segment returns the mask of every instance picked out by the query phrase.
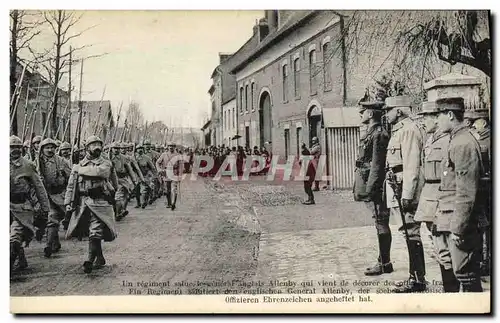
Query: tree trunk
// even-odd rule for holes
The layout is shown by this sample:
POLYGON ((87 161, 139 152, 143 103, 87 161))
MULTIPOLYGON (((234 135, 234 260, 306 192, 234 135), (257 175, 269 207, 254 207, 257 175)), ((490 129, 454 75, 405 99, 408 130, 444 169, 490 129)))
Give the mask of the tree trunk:
MULTIPOLYGON (((16 72, 17 70, 17 57, 18 53, 17 44, 17 36, 18 30, 17 32, 18 22, 18 11, 14 9, 12 16, 12 26, 11 37, 10 60, 10 99, 14 95, 16 86, 17 78, 16 72)), ((15 113, 14 117, 11 131, 14 135, 18 136, 17 113, 15 113)))

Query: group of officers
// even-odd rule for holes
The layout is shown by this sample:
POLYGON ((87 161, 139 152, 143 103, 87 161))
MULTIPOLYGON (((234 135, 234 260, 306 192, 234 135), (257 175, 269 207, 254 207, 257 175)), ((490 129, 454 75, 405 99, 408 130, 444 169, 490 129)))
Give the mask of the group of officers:
POLYGON ((176 206, 180 176, 184 169, 183 160, 179 158, 175 143, 169 143, 166 150, 161 148, 156 151, 148 140, 142 144, 124 143, 115 142, 105 147, 103 142, 99 137, 92 135, 86 139, 81 150, 75 146, 72 151, 70 143, 61 143, 50 138, 43 139, 36 135, 30 143, 24 145, 17 136, 10 136, 10 266, 11 272, 19 271, 29 267, 24 250, 34 238, 40 242, 46 237, 46 245, 43 251, 45 257, 49 258, 61 249, 59 234, 60 229, 64 230, 66 239, 76 238, 81 241, 86 236, 89 240, 88 256, 83 265, 84 273, 90 273, 94 269, 100 268, 106 264, 102 248, 102 241, 113 241, 117 235, 115 223, 128 215, 128 203, 135 195, 137 208, 144 208, 166 194, 166 207, 175 210, 176 206))
POLYGON ((418 115, 411 115, 410 100, 408 96, 392 96, 383 100, 371 99, 360 103, 361 123, 367 127, 360 141, 359 156, 356 162, 356 172, 354 190, 354 200, 363 201, 373 214, 378 238, 379 256, 375 265, 366 269, 365 275, 380 275, 394 272, 390 254, 392 237, 389 222, 390 215, 395 217, 401 226, 399 230, 407 240, 410 279, 396 283, 395 293, 423 292, 427 289, 424 253, 421 236, 421 224, 425 224, 431 234, 435 255, 440 267, 444 292, 482 292, 481 276, 489 275, 491 235, 490 223, 491 209, 490 119, 488 110, 466 110, 463 97, 442 98, 432 102, 424 102, 418 115), (390 135, 382 123, 383 116, 390 128, 390 135))

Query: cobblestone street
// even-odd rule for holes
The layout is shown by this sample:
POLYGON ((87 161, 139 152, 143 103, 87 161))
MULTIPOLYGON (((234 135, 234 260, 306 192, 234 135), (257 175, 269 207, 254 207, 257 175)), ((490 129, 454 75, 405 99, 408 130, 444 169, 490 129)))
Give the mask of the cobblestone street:
MULTIPOLYGON (((203 291, 194 291, 181 282, 214 281, 262 281, 266 287, 271 280, 303 282, 308 281, 336 280, 393 281, 408 278, 406 243, 393 224, 392 258, 395 269, 394 273, 371 278, 362 275, 365 268, 373 264, 377 256, 375 231, 369 213, 362 203, 356 203, 351 200, 351 193, 346 191, 316 191, 316 205, 306 206, 300 203, 304 196, 301 182, 269 183, 254 177, 249 181, 232 182, 225 178, 220 181, 199 178, 195 181, 182 181, 179 207, 174 211, 165 208, 163 199, 143 209, 134 209, 131 201, 131 214, 117 224, 119 235, 115 241, 103 245, 108 265, 88 275, 83 274, 81 267, 87 251, 87 241, 62 241, 62 250, 51 259, 43 258, 43 244, 33 242, 26 252, 30 268, 15 275, 11 281, 11 296, 72 295, 91 295, 148 294, 148 288, 137 288, 137 282, 170 282, 170 291, 179 290, 183 293, 224 293, 223 289, 210 288, 203 291), (181 284, 179 288, 172 288, 173 284, 181 284)), ((427 281, 440 281, 439 267, 431 256, 431 245, 424 228, 422 232, 426 253, 427 281)), ((240 287, 232 292, 242 292, 240 287)), ((489 283, 483 285, 488 291, 489 283)))

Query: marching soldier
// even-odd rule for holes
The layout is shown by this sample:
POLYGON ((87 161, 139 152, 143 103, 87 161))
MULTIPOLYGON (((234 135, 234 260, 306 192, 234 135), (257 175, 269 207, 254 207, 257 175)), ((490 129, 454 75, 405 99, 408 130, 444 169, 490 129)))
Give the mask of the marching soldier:
POLYGON ((74 237, 80 238, 88 232, 89 238, 89 245, 88 258, 83 264, 84 273, 90 273, 95 268, 103 267, 106 262, 103 254, 101 241, 113 241, 117 236, 114 219, 114 212, 112 203, 116 189, 118 185, 116 173, 112 163, 101 156, 103 143, 98 136, 90 136, 85 143, 87 153, 84 159, 74 166, 71 173, 65 197, 65 203, 67 212, 73 212, 66 235, 67 240, 74 237))
POLYGON ((22 152, 22 156, 27 159, 29 160, 30 158, 30 142, 31 141, 27 140, 23 143, 22 152))
POLYGON ((479 144, 481 149, 481 155, 483 163, 483 175, 480 180, 480 191, 478 198, 477 204, 479 220, 479 226, 482 232, 483 245, 481 267, 481 274, 487 277, 490 273, 490 261, 491 253, 490 249, 491 245, 491 228, 490 224, 491 218, 491 200, 491 147, 490 136, 489 113, 489 109, 478 109, 473 112, 473 133, 479 144))
POLYGON ((376 264, 372 267, 366 269, 365 275, 370 276, 393 272, 393 266, 391 262, 390 253, 392 238, 391 231, 389 225, 389 211, 383 199, 383 187, 385 175, 385 168, 387 149, 389 138, 387 131, 382 127, 381 122, 383 101, 376 101, 374 102, 360 102, 361 123, 367 126, 367 130, 360 139, 359 155, 356 165, 354 192, 354 199, 357 201, 363 201, 367 207, 372 213, 374 220, 377 233, 379 252, 379 256, 376 264))
POLYGON ((49 257, 60 250, 61 246, 58 233, 61 222, 65 217, 65 211, 64 196, 71 170, 69 163, 55 153, 56 148, 56 144, 54 140, 50 138, 46 138, 41 143, 40 148, 41 150, 39 164, 39 172, 49 199, 49 213, 47 227, 47 244, 44 250, 45 257, 49 257))
POLYGON ((59 150, 59 155, 69 162, 71 163, 71 145, 67 142, 63 142, 60 147, 59 150))
POLYGON ((45 189, 33 163, 22 157, 21 152, 23 144, 20 138, 11 135, 10 140, 10 269, 12 270, 17 258, 19 260, 18 269, 22 269, 27 268, 28 264, 24 255, 23 242, 28 245, 32 238, 36 230, 43 230, 46 226, 49 209, 49 203, 45 189), (40 212, 34 212, 33 203, 31 198, 34 194, 40 207, 40 212))
POLYGON ((441 184, 440 189, 443 193, 440 197, 438 206, 439 216, 446 220, 448 231, 445 236, 450 252, 454 274, 460 283, 463 292, 482 292, 480 276, 481 246, 481 237, 478 225, 478 217, 477 212, 474 208, 479 190, 480 180, 482 169, 481 149, 476 139, 463 122, 464 106, 464 98, 446 98, 435 101, 439 112, 437 121, 439 130, 451 135, 446 157, 442 162, 441 184))
POLYGON ((441 181, 441 167, 442 161, 446 159, 450 137, 448 133, 437 130, 437 118, 439 111, 435 102, 424 102, 422 106, 422 110, 419 115, 423 116, 423 124, 428 137, 424 147, 423 166, 423 170, 425 181, 421 194, 417 210, 415 214, 415 220, 421 222, 425 222, 428 229, 432 234, 432 239, 438 263, 440 267, 444 292, 458 292, 461 287, 453 272, 451 257, 445 235, 449 233, 449 227, 448 218, 442 216, 438 211, 438 207, 439 199, 444 195, 440 189, 441 181))
MULTIPOLYGON (((313 162, 315 166, 315 168, 317 168, 321 154, 321 145, 320 147, 319 141, 317 137, 313 137, 311 141, 312 141, 312 146, 310 149, 310 154, 314 157, 313 162)), ((319 180, 315 180, 314 182, 315 186, 313 190, 314 191, 319 191, 319 180)))
POLYGON ((157 172, 155 166, 152 162, 150 158, 145 154, 143 146, 139 144, 136 148, 136 154, 135 158, 143 176, 146 184, 141 185, 140 190, 140 194, 136 194, 136 197, 138 204, 140 203, 141 208, 144 209, 148 203, 150 199, 150 195, 152 194, 152 189, 154 186, 153 182, 155 177, 157 177, 157 172))
POLYGON ((169 150, 163 153, 156 162, 156 166, 161 175, 162 179, 165 184, 165 188, 167 201, 167 207, 175 211, 177 198, 178 190, 178 182, 177 178, 173 178, 170 176, 174 175, 175 177, 182 176, 182 170, 183 160, 181 160, 179 154, 175 152, 175 144, 169 142, 168 146, 169 150), (172 199, 172 194, 173 192, 173 202, 172 199))
MULTIPOLYGON (((153 164, 156 164, 156 162, 160 156, 160 154, 155 151, 153 146, 149 140, 146 140, 143 145, 144 147, 145 155, 147 155, 151 160, 153 164)), ((158 177, 154 177, 152 181, 153 186, 150 188, 152 189, 149 204, 151 204, 160 196, 159 193, 160 186, 159 179, 158 177)))
POLYGON ((420 193, 423 182, 423 175, 421 171, 421 154, 423 147, 423 140, 421 131, 415 122, 409 118, 410 108, 410 101, 408 96, 387 97, 385 102, 386 120, 392 125, 391 134, 387 149, 386 163, 390 172, 388 177, 393 174, 396 179, 387 182, 386 192, 387 206, 390 210, 390 213, 403 223, 398 230, 406 237, 409 256, 409 271, 410 275, 408 285, 404 282, 398 285, 394 292, 401 293, 422 291, 426 289, 425 276, 425 264, 423 247, 420 232, 420 223, 415 221, 414 216, 419 200, 420 193), (391 185, 395 185, 401 193, 399 201, 391 185))
POLYGON ((116 210, 115 219, 119 221, 128 214, 126 207, 128 203, 129 194, 134 187, 134 183, 136 182, 135 174, 133 171, 129 161, 125 156, 120 153, 120 144, 116 142, 111 145, 111 154, 110 161, 112 162, 115 169, 118 181, 118 188, 116 192, 115 198, 116 204, 116 210))

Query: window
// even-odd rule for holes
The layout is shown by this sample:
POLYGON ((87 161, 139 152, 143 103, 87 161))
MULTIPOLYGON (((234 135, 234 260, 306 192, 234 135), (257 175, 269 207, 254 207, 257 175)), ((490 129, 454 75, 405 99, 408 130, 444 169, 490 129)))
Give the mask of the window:
POLYGON ((315 75, 316 71, 316 51, 312 49, 309 53, 309 66, 310 86, 310 92, 312 95, 316 94, 316 79, 315 75))
POLYGON ((287 101, 288 93, 287 94, 288 86, 288 69, 286 64, 285 63, 282 67, 282 79, 283 85, 282 83, 283 89, 283 101, 285 102, 287 101))
POLYGON ((243 110, 243 87, 241 87, 240 90, 240 111, 242 114, 243 110))
POLYGON ((236 119, 235 108, 233 108, 233 112, 232 125, 233 130, 235 127, 236 119))
POLYGON ((251 108, 253 112, 255 110, 254 103, 255 86, 255 84, 253 81, 251 84, 251 108))
POLYGON ((250 131, 249 126, 245 126, 245 147, 250 147, 250 131))
POLYGON ((297 156, 300 156, 300 150, 302 139, 302 129, 301 127, 297 127, 296 130, 296 137, 297 141, 296 148, 297 156))
POLYGON ((293 66, 294 64, 294 94, 296 98, 298 98, 300 94, 300 89, 299 91, 300 83, 300 63, 299 58, 296 58, 294 61, 293 66))
POLYGON ((246 85, 245 88, 245 111, 248 112, 248 85, 246 85))
POLYGON ((289 129, 284 129, 285 145, 285 155, 288 159, 289 154, 290 144, 290 133, 289 129))
POLYGON ((332 59, 330 51, 330 47, 331 47, 329 42, 326 42, 323 46, 323 71, 324 87, 324 91, 328 91, 332 89, 331 72, 331 67, 332 59))

